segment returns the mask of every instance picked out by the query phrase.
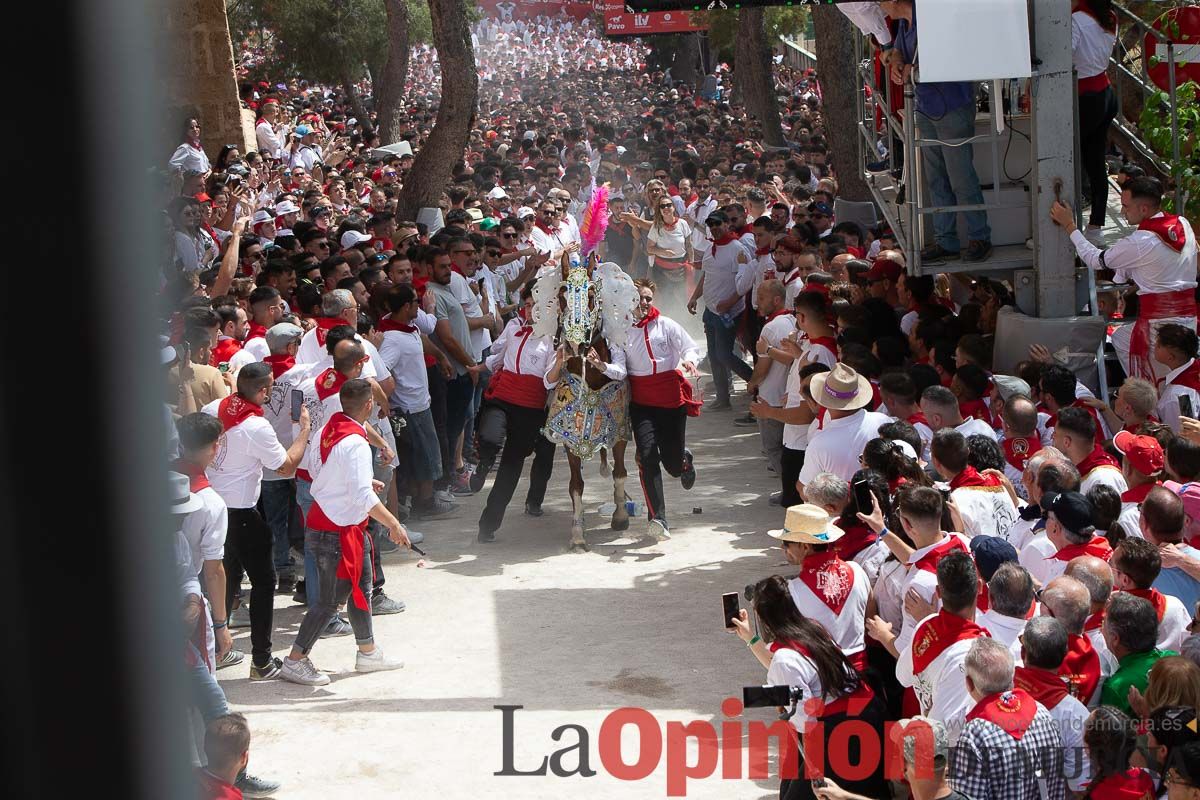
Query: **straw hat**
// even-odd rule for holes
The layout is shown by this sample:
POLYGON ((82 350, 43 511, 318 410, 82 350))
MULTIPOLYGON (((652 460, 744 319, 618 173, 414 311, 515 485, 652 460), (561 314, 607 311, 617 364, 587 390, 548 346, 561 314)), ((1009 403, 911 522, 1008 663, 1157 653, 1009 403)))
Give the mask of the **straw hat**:
POLYGON ((865 406, 871 401, 873 394, 869 379, 859 375, 853 368, 839 362, 828 372, 814 375, 810 382, 810 394, 819 405, 830 410, 855 410, 865 406))
POLYGON ((814 544, 830 544, 844 536, 844 531, 831 523, 831 519, 827 512, 815 505, 809 504, 794 505, 787 509, 783 529, 768 531, 768 535, 781 541, 814 544))

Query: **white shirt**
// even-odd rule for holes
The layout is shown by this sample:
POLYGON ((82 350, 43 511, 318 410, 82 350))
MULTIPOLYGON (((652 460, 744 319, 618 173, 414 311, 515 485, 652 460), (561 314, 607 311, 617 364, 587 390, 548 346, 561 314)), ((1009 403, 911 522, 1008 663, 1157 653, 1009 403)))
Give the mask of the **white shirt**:
POLYGON ((819 473, 828 472, 848 481, 860 467, 858 459, 868 441, 877 437, 879 428, 892 420, 886 415, 860 409, 849 416, 838 419, 825 418, 822 429, 811 431, 804 464, 799 475, 799 482, 805 484, 811 482, 819 473))
POLYGON ((1106 31, 1092 15, 1082 11, 1074 11, 1071 17, 1073 62, 1079 78, 1088 78, 1096 76, 1106 71, 1116 38, 1115 32, 1106 31))
POLYGON ((1159 388, 1159 401, 1156 407, 1156 413, 1160 420, 1178 434, 1180 430, 1180 398, 1186 396, 1190 399, 1193 414, 1200 414, 1200 394, 1188 387, 1172 383, 1177 377, 1191 367, 1195 359, 1189 359, 1185 364, 1168 372, 1159 388))
POLYGON ((685 216, 692 226, 692 243, 694 250, 698 252, 710 244, 704 224, 709 214, 719 206, 716 199, 710 196, 708 200, 703 201, 698 198, 686 207, 685 216))
POLYGON ((809 719, 804 709, 807 701, 811 698, 821 698, 829 702, 833 697, 824 697, 819 675, 812 661, 797 651, 785 648, 780 648, 772 654, 772 660, 767 672, 767 685, 785 685, 801 688, 802 695, 797 705, 797 713, 788 721, 799 731, 809 719))
MULTIPOLYGON (((913 688, 920 702, 923 713, 930 718, 940 721, 946 726, 951 745, 955 743, 965 724, 965 715, 976 704, 966 689, 964 662, 973 640, 965 639, 954 643, 947 647, 919 674, 914 674, 912 646, 906 646, 900 653, 896 668, 896 676, 901 685, 913 688)), ((917 627, 934 616, 921 620, 917 627)))
POLYGON ((562 254, 563 250, 573 239, 570 228, 564 223, 559 225, 553 232, 548 233, 536 225, 533 226, 529 234, 532 245, 539 253, 550 253, 550 262, 557 263, 562 254))
POLYGON ((740 243, 735 240, 716 248, 716 254, 713 253, 713 245, 707 245, 703 250, 702 266, 704 283, 703 296, 706 308, 715 314, 717 306, 729 298, 736 295, 737 299, 732 307, 723 314, 727 317, 733 317, 744 311, 745 301, 741 295, 748 286, 739 288, 739 273, 743 267, 748 267, 750 262, 745 250, 740 243))
POLYGON ((173 171, 180 172, 189 170, 201 173, 207 173, 211 171, 209 159, 203 149, 185 142, 179 145, 170 158, 168 164, 173 171))
POLYGON ((661 315, 643 327, 634 326, 629 329, 623 348, 627 373, 632 376, 645 376, 678 369, 681 363, 685 361, 695 364, 699 359, 699 350, 696 343, 678 322, 661 315))
POLYGON ((385 332, 380 353, 382 360, 395 382, 395 387, 388 401, 392 406, 408 414, 418 413, 429 408, 431 404, 428 382, 428 374, 424 361, 424 352, 420 329, 410 332, 391 330, 385 332))
MULTIPOLYGON (((1158 235, 1150 231, 1136 230, 1103 250, 1089 242, 1078 229, 1070 237, 1080 259, 1091 269, 1110 268, 1117 273, 1113 280, 1117 282, 1133 281, 1138 287, 1139 292, 1152 294, 1195 288, 1197 247, 1194 233, 1189 222, 1181 217, 1187 240, 1181 252, 1177 253, 1162 242, 1158 235)), ((1163 216, 1161 211, 1153 217, 1163 216)))
MULTIPOLYGON (((317 327, 304 334, 297 352, 296 360, 298 364, 302 363, 312 365, 315 374, 333 366, 333 357, 328 351, 325 345, 319 343, 316 333, 317 327)), ((356 334, 354 340, 363 347, 369 360, 364 363, 360 378, 378 378, 374 365, 379 357, 378 351, 371 342, 356 334)))
POLYGON ((217 492, 210 486, 193 493, 204 503, 202 507, 184 517, 182 531, 190 549, 191 561, 197 572, 201 570, 205 561, 221 561, 223 557, 228 522, 226 505, 217 492))
POLYGON ((521 320, 515 319, 509 322, 492 346, 491 352, 486 362, 487 369, 495 374, 502 369, 511 373, 537 376, 543 378, 543 385, 550 388, 545 379, 547 374, 553 366, 555 358, 555 349, 551 337, 537 337, 530 333, 524 336, 516 336, 523 326, 521 320))
MULTIPOLYGON (((471 286, 477 279, 468 278, 455 272, 451 272, 451 291, 459 298, 468 321, 483 316, 481 302, 481 296, 475 294, 471 286)), ((473 358, 477 361, 481 359, 484 351, 492 342, 489 328, 480 327, 470 330, 470 344, 469 349, 473 358)))
POLYGON ((1162 618, 1159 622, 1157 648, 1161 650, 1170 650, 1180 653, 1182 642, 1189 634, 1187 629, 1191 622, 1192 618, 1191 614, 1179 599, 1171 595, 1165 594, 1166 604, 1162 618))
POLYGON ((273 158, 281 158, 282 144, 280 137, 273 126, 263 119, 254 127, 259 151, 265 156, 273 158))
POLYGON ((244 352, 248 354, 256 362, 264 361, 271 353, 265 338, 260 336, 245 340, 239 353, 244 352))
MULTIPOLYGON (((218 442, 217 454, 206 473, 211 484, 229 509, 251 509, 257 504, 260 493, 263 467, 276 470, 287 461, 287 452, 280 443, 274 429, 264 416, 252 416, 223 433, 218 442)), ((221 400, 215 400, 203 407, 202 411, 216 417, 221 400)))
POLYGON ((987 436, 994 440, 996 439, 996 434, 994 429, 987 423, 977 418, 971 417, 953 428, 964 436, 964 438, 978 434, 987 436))
MULTIPOLYGON (((785 397, 784 408, 793 408, 801 406, 805 401, 801 394, 802 381, 799 375, 801 367, 801 359, 796 359, 788 369, 785 387, 785 397)), ((791 450, 800 451, 805 451, 809 440, 809 432, 812 423, 800 424, 791 424, 785 423, 782 440, 783 446, 791 450)))
POLYGON ((871 590, 871 585, 865 572, 859 564, 851 561, 845 562, 853 574, 853 581, 840 614, 836 613, 803 581, 798 577, 788 580, 788 586, 792 599, 802 615, 819 623, 847 656, 861 652, 865 647, 865 623, 867 603, 871 590))
POLYGON ((895 559, 884 560, 879 569, 878 578, 873 584, 880 617, 892 625, 894 631, 901 631, 903 624, 903 589, 907 573, 907 565, 895 559))
POLYGON ((1043 530, 1032 538, 1018 553, 1018 563, 1028 571, 1033 578, 1043 586, 1053 579, 1062 575, 1065 571, 1068 562, 1053 558, 1058 549, 1048 538, 1043 530))
POLYGON ((1086 476, 1081 476, 1080 493, 1086 496, 1092 487, 1100 484, 1109 485, 1120 495, 1127 491, 1128 487, 1120 468, 1109 465, 1103 465, 1093 468, 1086 476))
MULTIPOLYGON (((754 309, 758 310, 758 289, 765 281, 777 279, 778 277, 776 266, 772 253, 768 252, 762 255, 752 254, 753 281, 750 293, 751 304, 754 309)), ((785 290, 785 309, 791 311, 791 306, 786 305, 786 288, 785 290)))
POLYGON ((864 569, 872 586, 877 586, 882 566, 890 554, 890 551, 881 539, 877 539, 874 543, 862 549, 851 559, 864 569))
MULTIPOLYGON (((770 406, 777 407, 783 406, 786 399, 788 376, 790 366, 781 363, 769 357, 770 365, 767 373, 759 386, 759 398, 770 406)), ((763 326, 761 336, 771 348, 780 348, 783 340, 796 330, 795 317, 785 311, 772 319, 763 326)))
POLYGON ((978 536, 998 536, 1007 540, 1009 531, 1018 518, 1018 512, 1007 492, 1003 487, 961 487, 951 491, 951 497, 959 509, 965 529, 964 533, 969 539, 978 536))
POLYGON ((1017 642, 1018 636, 1024 631, 1028 620, 1023 618, 1015 618, 1001 614, 994 608, 990 607, 987 612, 978 613, 976 623, 982 627, 986 628, 993 638, 1011 649, 1017 642))
POLYGON ((310 145, 301 145, 291 156, 289 166, 293 168, 297 166, 303 167, 310 174, 315 164, 321 163, 321 157, 317 150, 310 145))
POLYGON ((1047 710, 1059 731, 1062 739, 1064 752, 1063 774, 1071 791, 1082 792, 1091 778, 1091 766, 1083 738, 1085 724, 1090 712, 1087 706, 1068 693, 1054 707, 1047 710))
MULTIPOLYGON (((312 496, 330 521, 339 526, 359 525, 367 516, 370 509, 380 502, 373 489, 372 483, 374 476, 371 449, 365 436, 354 435, 343 438, 331 450, 327 458, 318 468, 311 486, 312 496)), ((320 462, 319 452, 315 461, 320 462)))
POLYGON ((850 2, 838 4, 837 8, 857 26, 864 34, 874 36, 880 45, 887 45, 893 40, 883 12, 877 2, 850 2))
MULTIPOLYGON (((293 444, 295 430, 291 415, 291 394, 293 389, 298 389, 300 383, 311 375, 311 366, 298 364, 274 379, 269 397, 263 408, 265 417, 272 426, 281 445, 286 448, 293 444)), ((282 480, 274 470, 263 467, 263 480, 282 480)))
POLYGON ((687 222, 683 220, 677 220, 674 226, 670 228, 658 225, 653 225, 647 234, 647 242, 670 252, 669 258, 684 258, 686 254, 686 242, 692 234, 692 230, 687 222))
POLYGON ((903 606, 903 600, 910 590, 914 590, 925 602, 933 603, 936 608, 940 608, 940 602, 935 596, 937 585, 936 572, 917 568, 916 563, 935 548, 944 545, 953 537, 960 539, 965 545, 966 540, 958 533, 947 533, 940 539, 931 545, 915 550, 905 564, 906 572, 902 581, 898 599, 901 604, 901 628, 895 644, 898 651, 903 651, 911 642, 919 620, 914 619, 903 606))

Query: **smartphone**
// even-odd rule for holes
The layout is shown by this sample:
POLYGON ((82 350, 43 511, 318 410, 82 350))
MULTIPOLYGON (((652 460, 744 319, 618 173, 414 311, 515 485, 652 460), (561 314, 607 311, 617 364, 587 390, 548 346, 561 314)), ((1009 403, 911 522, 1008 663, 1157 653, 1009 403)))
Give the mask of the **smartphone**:
POLYGON ((811 786, 813 790, 821 789, 826 787, 826 780, 822 777, 818 777, 811 780, 811 786))
POLYGON ((740 611, 738 593, 734 592, 722 594, 722 598, 725 627, 732 630, 735 627, 733 621, 738 618, 740 611))
POLYGON ((1190 396, 1185 394, 1180 396, 1179 401, 1179 409, 1181 415, 1191 418, 1195 418, 1193 411, 1193 406, 1190 396))
POLYGON ((229 372, 229 362, 222 362, 218 364, 218 368, 220 373, 224 374, 229 372))
POLYGON ((298 389, 291 390, 291 418, 293 422, 299 422, 301 418, 301 413, 304 397, 303 391, 298 389))
POLYGON ((855 500, 859 511, 864 514, 870 514, 873 507, 873 495, 867 480, 858 480, 852 484, 855 500))
POLYGON ((787 707, 791 701, 791 687, 786 685, 779 685, 773 686, 765 685, 763 686, 749 686, 743 687, 743 704, 745 708, 766 707, 787 707))

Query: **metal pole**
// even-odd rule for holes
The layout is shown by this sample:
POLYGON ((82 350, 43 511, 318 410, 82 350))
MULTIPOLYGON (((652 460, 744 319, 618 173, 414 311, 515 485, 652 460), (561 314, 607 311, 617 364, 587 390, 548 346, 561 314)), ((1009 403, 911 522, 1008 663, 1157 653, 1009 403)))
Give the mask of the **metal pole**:
MULTIPOLYGON (((916 133, 914 127, 915 92, 911 80, 904 84, 904 118, 904 182, 905 190, 904 217, 906 244, 906 263, 911 272, 912 265, 918 264, 919 253, 923 248, 923 228, 922 219, 917 212, 917 196, 920 190, 921 179, 918 150, 915 144, 916 133)), ((924 274, 924 269, 923 264, 921 269, 913 274, 924 274)))
POLYGON ((1172 179, 1175 185, 1175 202, 1174 213, 1183 214, 1183 191, 1179 178, 1181 166, 1180 155, 1176 77, 1174 51, 1174 42, 1168 42, 1167 47, 1170 111, 1172 138, 1172 158, 1171 171, 1172 179))

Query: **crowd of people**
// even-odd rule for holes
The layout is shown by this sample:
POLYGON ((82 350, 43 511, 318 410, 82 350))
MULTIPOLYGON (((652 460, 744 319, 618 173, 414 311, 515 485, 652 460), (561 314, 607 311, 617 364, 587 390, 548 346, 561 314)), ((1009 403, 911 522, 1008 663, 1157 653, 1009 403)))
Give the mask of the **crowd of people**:
MULTIPOLYGON (((905 744, 907 784, 915 798, 1193 797, 1200 779, 1200 640, 1190 635, 1200 591, 1200 343, 1195 332, 1196 240, 1188 221, 1161 211, 1162 185, 1132 169, 1122 177, 1123 212, 1138 231, 1101 252, 1062 203, 1052 212, 1089 268, 1108 271, 1097 301, 1127 377, 1111 398, 1098 396, 1042 345, 1004 375, 992 370, 998 312, 1014 303, 1010 284, 962 275, 912 275, 891 231, 836 218, 838 192, 816 75, 774 66, 787 148, 763 148, 760 124, 727 98, 716 71, 697 88, 647 67, 648 52, 636 39, 606 40, 588 19, 481 20, 472 31, 482 88, 469 142, 438 207, 398 218, 396 201, 437 114, 437 52, 415 47, 399 147, 389 147, 339 90, 301 80, 245 82, 242 99, 257 113, 254 150, 226 144, 214 159, 198 119, 188 119, 163 184, 168 246, 162 262, 162 366, 190 666, 208 796, 269 796, 279 784, 245 774, 250 729, 228 707, 214 673, 245 662, 228 631, 250 628, 249 678, 322 686, 331 680, 309 658, 318 639, 354 635, 359 672, 400 668, 375 643, 371 617, 405 610, 387 591, 381 555, 421 544, 420 522, 462 516, 461 498, 491 489, 477 529, 480 542, 495 542, 528 456, 533 456, 523 513, 539 517, 556 450, 540 432, 568 350, 531 327, 537 272, 583 255, 580 227, 598 186, 608 186, 607 228, 589 263, 610 262, 636 279, 639 299, 628 334, 580 356, 610 379, 630 382, 629 415, 650 536, 670 536, 662 472, 692 489, 698 475, 684 426, 700 409, 757 431, 784 527, 773 532, 798 576, 763 580, 735 626, 773 683, 798 689, 797 734, 832 737, 840 721, 920 720, 933 733, 933 753, 905 744), (275 594, 308 606, 289 654, 273 656, 275 594), (732 412, 743 382, 749 410, 732 412)), ((851 13, 901 79, 916 47, 911 3, 858 3, 851 13)), ((827 757, 822 781, 784 780, 781 797, 884 797, 884 769, 849 778, 827 757)), ((970 218, 965 249, 942 219, 931 259, 985 260, 990 249, 986 219, 970 218)), ((926 111, 932 136, 954 138, 975 105, 970 84, 952 110, 926 111)), ((951 175, 964 203, 979 190, 951 175)))

